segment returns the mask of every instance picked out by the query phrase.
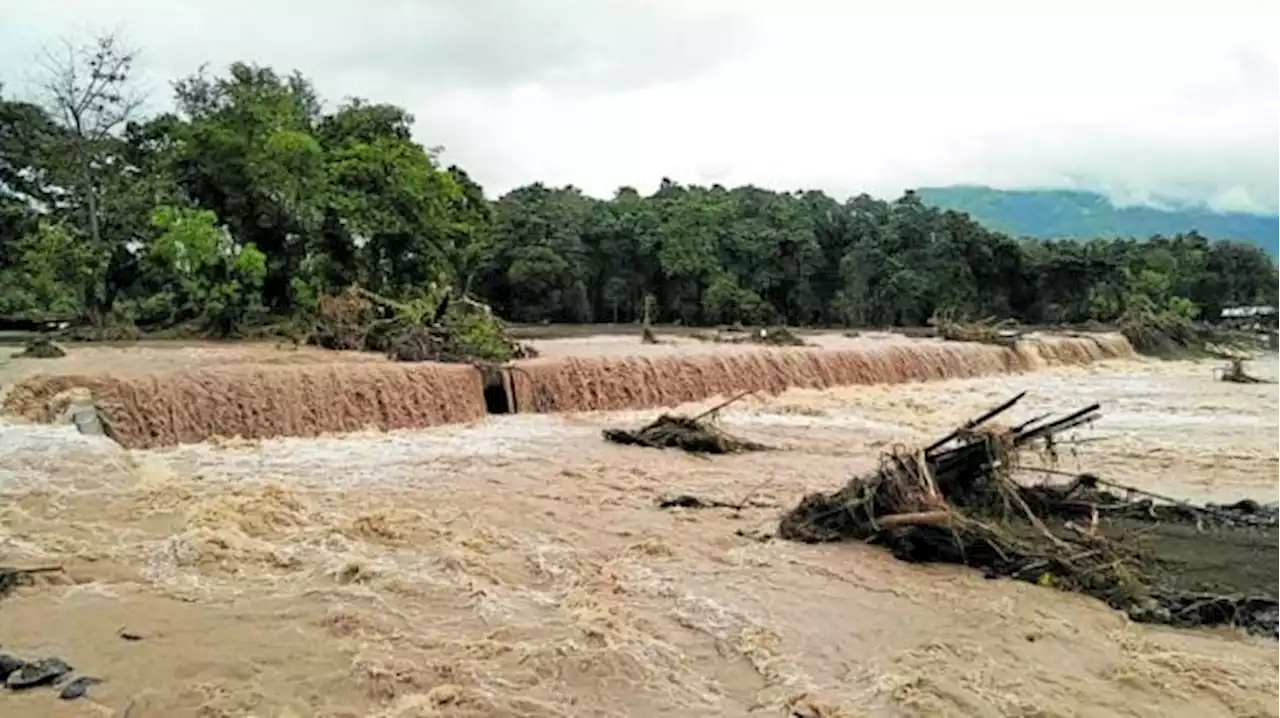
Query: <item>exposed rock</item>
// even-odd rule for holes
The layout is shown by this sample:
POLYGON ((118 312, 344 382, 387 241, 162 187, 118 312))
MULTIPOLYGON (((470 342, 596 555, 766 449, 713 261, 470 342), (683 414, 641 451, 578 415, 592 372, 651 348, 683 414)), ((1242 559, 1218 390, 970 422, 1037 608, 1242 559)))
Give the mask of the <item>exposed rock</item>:
POLYGON ((50 657, 27 663, 9 674, 6 680, 7 687, 16 690, 30 688, 51 683, 72 671, 73 667, 58 657, 50 657))

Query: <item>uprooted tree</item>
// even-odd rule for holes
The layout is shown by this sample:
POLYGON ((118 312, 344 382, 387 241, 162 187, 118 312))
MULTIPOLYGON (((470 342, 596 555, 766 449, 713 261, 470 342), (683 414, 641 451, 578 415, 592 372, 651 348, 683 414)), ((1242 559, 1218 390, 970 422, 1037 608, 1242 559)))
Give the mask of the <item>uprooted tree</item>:
POLYGON ((480 361, 501 362, 533 356, 534 350, 511 339, 504 324, 487 305, 447 288, 439 292, 438 297, 398 302, 353 285, 342 294, 319 296, 317 315, 307 341, 328 349, 384 352, 397 361, 427 361, 460 362, 480 361))
POLYGON ((1262 348, 1262 338, 1256 333, 1194 322, 1185 311, 1177 311, 1170 309, 1159 310, 1148 306, 1141 306, 1132 309, 1120 318, 1119 329, 1139 353, 1168 358, 1213 356, 1262 348))
POLYGON ((1022 393, 922 449, 885 455, 877 472, 855 478, 835 493, 809 495, 780 521, 780 537, 809 542, 861 539, 884 545, 902 560, 954 563, 982 568, 991 576, 1003 576, 1086 593, 1128 613, 1134 620, 1182 625, 1239 625, 1261 634, 1275 635, 1277 604, 1273 586, 1249 586, 1264 593, 1252 596, 1193 589, 1170 568, 1150 527, 1134 531, 1134 523, 1152 523, 1185 531, 1185 527, 1263 532, 1251 538, 1257 545, 1274 544, 1275 514, 1247 501, 1227 507, 1196 506, 1183 502, 1135 500, 1100 488, 1106 481, 1084 473, 1068 484, 1022 485, 1013 479, 1020 449, 1100 417, 1096 404, 1056 419, 1041 417, 1011 428, 998 428, 987 423, 1022 399, 1022 393))
POLYGON ((1015 344, 1022 334, 1017 328, 1017 321, 1009 318, 998 320, 993 316, 975 321, 971 321, 958 314, 954 308, 945 308, 937 311, 928 321, 939 337, 952 341, 976 342, 1008 346, 1015 344))

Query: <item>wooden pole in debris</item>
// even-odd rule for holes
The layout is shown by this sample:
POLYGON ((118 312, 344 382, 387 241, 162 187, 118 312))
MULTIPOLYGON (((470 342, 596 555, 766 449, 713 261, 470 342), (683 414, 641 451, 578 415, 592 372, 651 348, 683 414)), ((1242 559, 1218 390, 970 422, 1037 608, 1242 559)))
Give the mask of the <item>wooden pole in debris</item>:
POLYGON ((953 512, 945 510, 895 514, 875 518, 875 524, 882 529, 904 526, 935 525, 948 522, 955 518, 953 512))
POLYGON ((970 430, 987 421, 1010 408, 1027 395, 1028 391, 1023 391, 1005 402, 966 423, 941 439, 926 447, 924 451, 926 455, 934 451, 959 436, 963 431, 970 430))
POLYGON ((754 390, 749 390, 741 393, 691 418, 691 421, 696 422, 728 406, 751 394, 755 394, 754 390))
POLYGON ((1022 469, 1030 471, 1076 478, 1078 480, 1082 479, 1130 493, 1166 502, 1188 510, 1232 518, 1238 518, 1232 512, 1220 510, 1213 507, 1194 504, 1190 502, 1132 486, 1105 479, 1090 473, 1078 474, 1070 472, 1041 467, 1021 467, 1022 469))
POLYGON ((1100 404, 1095 403, 1062 418, 1024 432, 1015 437, 1015 442, 1021 444, 1049 434, 1068 429, 1099 417, 1092 415, 1100 409, 1100 404))

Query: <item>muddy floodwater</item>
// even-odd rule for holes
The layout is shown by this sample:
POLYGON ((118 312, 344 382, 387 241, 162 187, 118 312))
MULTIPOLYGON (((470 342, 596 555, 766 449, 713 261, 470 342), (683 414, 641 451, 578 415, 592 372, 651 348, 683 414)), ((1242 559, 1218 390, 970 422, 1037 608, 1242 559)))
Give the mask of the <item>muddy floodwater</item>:
MULTIPOLYGON (((0 693, 0 716, 65 716, 323 718, 451 716, 1143 716, 1276 716, 1280 660, 1275 642, 1224 629, 1194 631, 1138 625, 1093 599, 1024 583, 989 580, 965 568, 903 564, 877 548, 858 544, 806 545, 768 539, 780 515, 808 492, 833 490, 895 445, 923 443, 1019 391, 1029 390, 1018 419, 1102 403, 1102 421, 1080 429, 1051 456, 1025 456, 1027 465, 1083 471, 1195 501, 1277 500, 1279 406, 1276 386, 1216 382, 1213 363, 1128 360, 973 380, 799 391, 743 400, 721 413, 724 429, 780 450, 712 459, 605 443, 601 428, 645 424, 656 412, 492 416, 478 423, 417 431, 248 442, 232 439, 160 450, 129 451, 66 426, 0 423, 0 566, 63 566, 0 600, 0 651, 28 657, 57 656, 100 682, 80 701, 60 701, 55 689, 0 693), (743 510, 659 510, 656 501, 678 492, 761 505, 743 510)), ((152 361, 168 366, 277 357, 274 347, 162 349, 73 348, 65 360, 9 360, 0 367, 2 385, 38 371, 133 370, 152 361)), ((1252 374, 1277 377, 1275 354, 1249 364, 1252 374)), ((279 361, 321 361, 305 349, 279 361)), ((568 352, 568 339, 546 342, 552 353, 568 352)))

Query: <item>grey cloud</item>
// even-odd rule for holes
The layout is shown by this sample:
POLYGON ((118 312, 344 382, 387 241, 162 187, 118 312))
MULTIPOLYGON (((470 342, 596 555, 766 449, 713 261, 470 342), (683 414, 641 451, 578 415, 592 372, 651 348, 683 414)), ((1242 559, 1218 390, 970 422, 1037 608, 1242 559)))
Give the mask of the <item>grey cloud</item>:
POLYGON ((323 0, 302 5, 284 0, 234 0, 178 3, 128 0, 84 6, 67 0, 21 2, 0 33, 0 62, 19 64, 36 51, 33 34, 44 44, 67 32, 118 28, 146 50, 155 70, 182 75, 207 60, 215 67, 237 60, 268 63, 323 78, 336 73, 382 76, 391 82, 423 88, 497 89, 531 84, 573 93, 623 91, 695 76, 728 61, 750 46, 751 16, 730 0, 363 0, 323 0))
POLYGON ((392 73, 410 75, 414 84, 463 86, 472 89, 492 89, 529 84, 577 92, 626 91, 656 83, 689 78, 728 61, 748 46, 750 31, 747 16, 724 5, 696 13, 677 4, 610 0, 569 0, 555 3, 508 0, 449 0, 442 2, 400 4, 401 10, 373 20, 374 28, 364 28, 364 40, 346 44, 337 55, 326 58, 326 64, 350 67, 377 67, 392 73))
POLYGON ((0 81, 15 92, 39 47, 65 35, 119 27, 141 50, 155 105, 168 106, 168 82, 207 62, 215 73, 237 59, 303 72, 331 104, 351 95, 403 105, 418 117, 418 140, 447 148, 446 161, 459 163, 494 194, 527 182, 571 183, 607 197, 619 184, 651 189, 663 175, 685 182, 753 183, 776 188, 819 187, 837 194, 897 194, 903 187, 964 182, 1017 186, 1084 186, 1127 196, 1159 196, 1276 209, 1278 56, 1264 29, 1274 26, 1275 8, 1248 0, 1218 0, 1222 7, 1171 6, 1160 13, 1159 32, 1152 32, 1153 16, 1135 5, 1082 0, 1015 12, 1002 0, 971 0, 962 7, 940 0, 904 7, 889 0, 857 4, 820 0, 399 0, 317 0, 303 5, 283 0, 112 0, 5 0, 0 22, 0 81), (1106 8, 1108 22, 1099 27, 1095 19, 1106 8))

